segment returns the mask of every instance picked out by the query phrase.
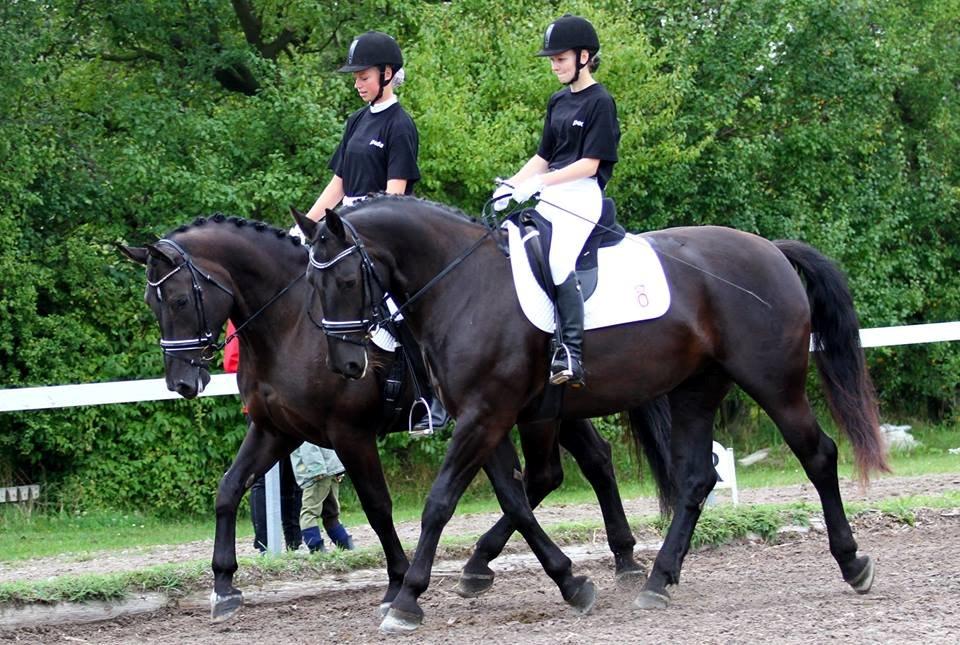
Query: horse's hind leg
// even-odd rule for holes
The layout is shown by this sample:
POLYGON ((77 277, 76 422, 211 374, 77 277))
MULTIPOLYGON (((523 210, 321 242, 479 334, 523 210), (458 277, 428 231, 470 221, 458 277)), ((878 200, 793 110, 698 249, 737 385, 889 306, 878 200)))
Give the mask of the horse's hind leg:
POLYGON ((679 583, 681 567, 706 498, 716 483, 716 473, 712 460, 713 423, 716 411, 730 387, 730 379, 718 370, 713 370, 689 379, 670 394, 672 423, 671 436, 672 460, 677 492, 673 519, 646 583, 634 602, 635 607, 646 609, 665 608, 670 601, 666 586, 679 583))
POLYGON ((756 393, 748 391, 769 414, 780 430, 787 444, 798 458, 808 477, 815 487, 821 500, 831 553, 839 565, 844 580, 859 593, 866 593, 872 585, 874 570, 873 562, 868 555, 858 556, 856 542, 845 514, 840 492, 837 471, 837 448, 833 440, 822 431, 808 402, 802 381, 788 390, 790 396, 785 398, 782 391, 776 393, 763 391, 756 393))
POLYGON ((616 578, 618 582, 639 584, 645 576, 645 569, 633 559, 636 542, 626 518, 613 466, 611 448, 608 442, 602 438, 589 420, 577 420, 563 421, 560 428, 560 444, 570 452, 597 495, 607 535, 608 544, 614 557, 616 578))
POLYGON ((289 454, 298 442, 287 437, 266 433, 250 422, 247 433, 233 463, 221 480, 216 499, 216 524, 212 568, 214 575, 214 589, 211 595, 211 619, 217 622, 225 621, 235 615, 242 605, 242 592, 233 587, 233 576, 237 569, 236 550, 236 523, 237 509, 244 492, 252 485, 253 481, 281 458, 289 454))

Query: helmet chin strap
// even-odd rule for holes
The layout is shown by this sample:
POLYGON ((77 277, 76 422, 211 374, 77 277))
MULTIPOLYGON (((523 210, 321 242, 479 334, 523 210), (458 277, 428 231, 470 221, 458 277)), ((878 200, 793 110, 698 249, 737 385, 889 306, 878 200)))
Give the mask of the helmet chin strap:
POLYGON ((589 56, 587 63, 581 63, 581 53, 584 49, 575 49, 575 72, 572 78, 565 85, 569 86, 576 82, 579 78, 580 70, 584 67, 589 63, 589 56))
POLYGON ((371 105, 376 104, 382 97, 384 89, 389 82, 385 78, 385 74, 386 64, 378 66, 380 71, 379 82, 380 87, 378 93, 374 99, 371 103, 371 105))

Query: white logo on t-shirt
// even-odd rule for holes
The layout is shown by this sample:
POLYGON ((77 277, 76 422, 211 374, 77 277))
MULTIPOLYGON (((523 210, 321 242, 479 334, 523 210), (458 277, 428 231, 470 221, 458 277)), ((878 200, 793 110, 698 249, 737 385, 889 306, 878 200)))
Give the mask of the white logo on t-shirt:
POLYGON ((381 149, 383 149, 385 144, 381 141, 374 139, 372 139, 369 143, 369 145, 375 146, 381 149))
POLYGON ((581 120, 574 120, 572 123, 572 127, 578 127, 576 126, 583 127, 585 123, 581 120))

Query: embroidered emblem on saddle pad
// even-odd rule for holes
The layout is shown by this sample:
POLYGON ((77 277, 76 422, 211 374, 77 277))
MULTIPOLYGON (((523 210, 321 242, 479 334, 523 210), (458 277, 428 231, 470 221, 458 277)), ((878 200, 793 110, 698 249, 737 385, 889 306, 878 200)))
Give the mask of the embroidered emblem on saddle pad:
MULTIPOLYGON (((596 286, 591 295, 585 290, 585 330, 594 329, 658 318, 666 313, 670 304, 670 293, 660 260, 647 239, 641 236, 627 234, 624 239, 614 246, 602 247, 596 251, 596 286)), ((555 315, 553 302, 535 278, 519 228, 514 222, 508 220, 502 225, 508 232, 511 265, 516 291, 523 311, 533 325, 545 332, 552 333, 555 328, 555 315)))

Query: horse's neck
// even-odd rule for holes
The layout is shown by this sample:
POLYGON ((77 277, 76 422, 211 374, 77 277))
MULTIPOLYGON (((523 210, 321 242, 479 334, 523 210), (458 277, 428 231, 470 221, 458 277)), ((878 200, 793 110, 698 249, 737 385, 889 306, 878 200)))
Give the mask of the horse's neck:
MULTIPOLYGON (((431 280, 454 262, 461 260, 469 262, 471 258, 461 258, 462 254, 487 232, 482 228, 434 214, 418 222, 415 215, 397 220, 397 226, 387 226, 378 231, 384 235, 379 243, 390 249, 396 264, 401 268, 407 283, 402 285, 408 296, 423 288, 431 280)), ((481 249, 477 249, 470 255, 476 255, 481 249)), ((461 271, 459 266, 451 272, 461 271)), ((492 245, 492 241, 484 243, 492 245)))
POLYGON ((484 308, 499 311, 504 309, 496 304, 498 295, 484 296, 482 292, 508 293, 512 288, 512 277, 508 261, 496 245, 495 237, 488 237, 467 257, 462 256, 486 231, 465 227, 447 234, 437 233, 432 239, 455 240, 451 242, 437 243, 437 249, 430 253, 418 253, 405 249, 395 249, 405 281, 403 297, 410 298, 426 287, 413 306, 421 311, 422 315, 413 314, 411 321, 417 335, 426 343, 446 337, 448 326, 435 324, 437 315, 457 326, 459 318, 471 316, 471 309, 484 308), (428 288, 430 282, 454 263, 461 262, 428 288), (481 299, 488 304, 479 305, 481 299), (465 235, 466 230, 474 233, 465 235))
POLYGON ((261 249, 251 254, 248 249, 237 249, 225 262, 225 267, 230 273, 235 292, 234 309, 231 313, 231 318, 237 326, 250 319, 246 332, 250 335, 276 336, 295 325, 298 317, 290 313, 299 309, 304 297, 302 280, 297 281, 306 269, 298 263, 286 260, 286 255, 279 253, 272 257, 270 253, 261 249))

